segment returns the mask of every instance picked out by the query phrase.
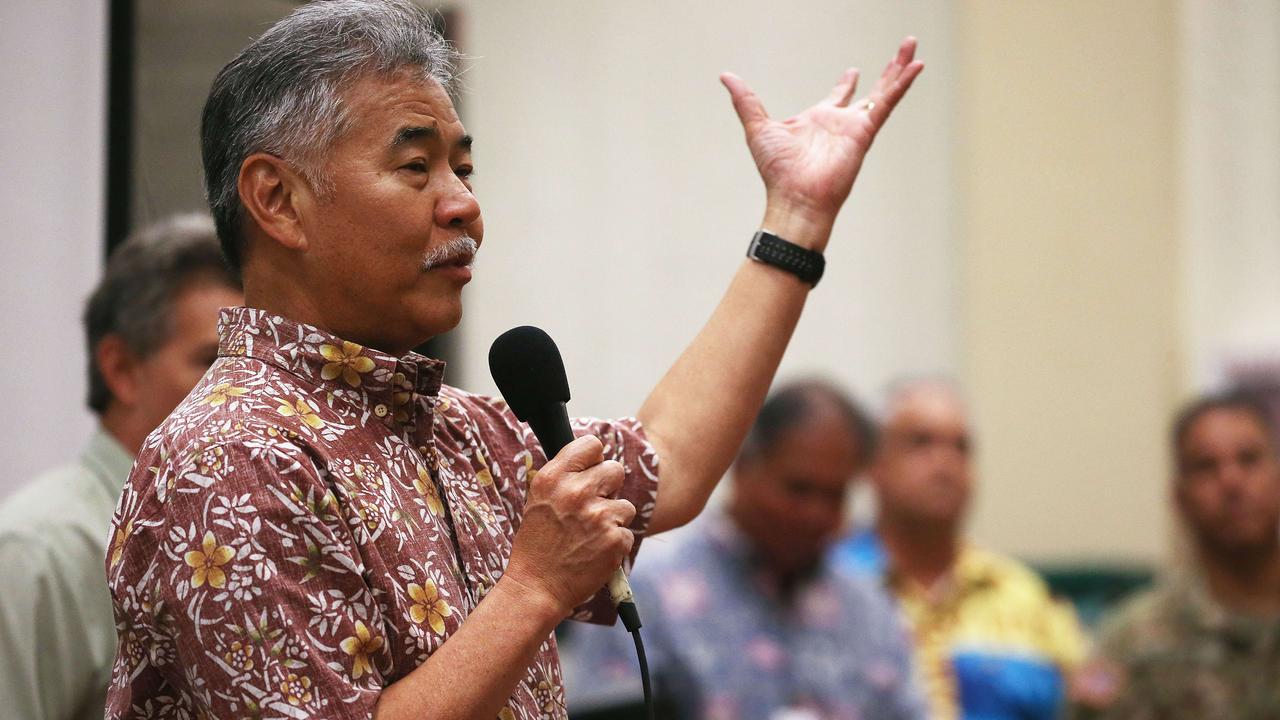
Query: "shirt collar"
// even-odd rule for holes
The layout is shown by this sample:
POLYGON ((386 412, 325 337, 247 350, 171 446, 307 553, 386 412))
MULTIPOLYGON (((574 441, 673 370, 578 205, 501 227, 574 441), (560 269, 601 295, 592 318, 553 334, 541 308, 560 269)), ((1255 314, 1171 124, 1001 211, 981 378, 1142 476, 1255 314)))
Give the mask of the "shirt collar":
POLYGON ((1280 618, 1253 616, 1233 612, 1218 602, 1212 595, 1202 571, 1190 570, 1174 581, 1175 587, 1179 587, 1184 599, 1184 608, 1191 622, 1206 632, 1217 634, 1238 645, 1249 646, 1260 640, 1269 640, 1270 633, 1280 627, 1280 618))
POLYGON ((130 473, 134 459, 116 438, 99 425, 91 436, 81 456, 82 461, 93 473, 111 497, 118 497, 130 473))
POLYGON ((219 321, 219 357, 250 357, 274 366, 292 375, 318 391, 329 393, 370 411, 389 425, 413 420, 417 411, 416 397, 427 397, 433 405, 442 385, 445 363, 413 352, 397 357, 340 338, 317 327, 293 321, 257 308, 235 307, 221 309, 219 321))
POLYGON ((907 577, 895 568, 891 560, 887 563, 885 577, 886 586, 897 592, 927 598, 937 593, 948 599, 961 599, 973 592, 981 590, 996 583, 998 579, 997 569, 988 556, 968 543, 961 541, 956 560, 948 574, 939 582, 943 584, 938 588, 927 588, 907 577))

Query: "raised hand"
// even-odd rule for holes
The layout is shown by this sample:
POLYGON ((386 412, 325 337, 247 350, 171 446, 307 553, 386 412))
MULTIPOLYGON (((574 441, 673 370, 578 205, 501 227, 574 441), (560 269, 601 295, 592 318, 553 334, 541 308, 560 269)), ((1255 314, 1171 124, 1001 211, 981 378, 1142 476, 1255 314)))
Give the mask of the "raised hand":
POLYGON ((748 146, 766 187, 770 213, 801 217, 809 224, 829 227, 849 193, 866 154, 879 130, 924 67, 922 62, 914 60, 916 39, 908 36, 901 44, 895 57, 887 66, 870 94, 853 102, 860 71, 855 68, 848 69, 825 99, 797 115, 780 121, 769 117, 760 99, 742 79, 729 72, 721 76, 744 128, 748 146))

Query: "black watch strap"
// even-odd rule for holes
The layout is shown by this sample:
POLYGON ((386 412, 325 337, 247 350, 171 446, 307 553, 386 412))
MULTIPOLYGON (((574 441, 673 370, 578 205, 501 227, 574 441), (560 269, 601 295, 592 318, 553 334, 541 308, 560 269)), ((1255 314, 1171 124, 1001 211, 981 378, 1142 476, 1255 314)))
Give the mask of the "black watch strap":
POLYGON ((825 267, 825 260, 822 254, 787 241, 765 230, 759 230, 753 237, 747 251, 747 257, 757 261, 777 267, 793 274, 812 286, 816 286, 823 274, 825 267))

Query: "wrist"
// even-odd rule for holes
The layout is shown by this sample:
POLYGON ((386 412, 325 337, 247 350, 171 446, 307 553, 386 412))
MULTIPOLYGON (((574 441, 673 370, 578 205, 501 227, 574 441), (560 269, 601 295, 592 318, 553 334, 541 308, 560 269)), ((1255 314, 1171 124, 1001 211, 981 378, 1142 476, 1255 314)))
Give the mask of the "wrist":
POLYGON ((834 222, 834 215, 791 201, 769 198, 761 228, 783 239, 807 249, 822 253, 828 242, 834 222))
POLYGON ((508 566, 508 572, 504 573, 485 598, 497 596, 497 601, 521 608, 528 616, 553 628, 572 613, 572 607, 567 606, 552 593, 543 588, 540 584, 521 580, 516 574, 512 574, 508 566))

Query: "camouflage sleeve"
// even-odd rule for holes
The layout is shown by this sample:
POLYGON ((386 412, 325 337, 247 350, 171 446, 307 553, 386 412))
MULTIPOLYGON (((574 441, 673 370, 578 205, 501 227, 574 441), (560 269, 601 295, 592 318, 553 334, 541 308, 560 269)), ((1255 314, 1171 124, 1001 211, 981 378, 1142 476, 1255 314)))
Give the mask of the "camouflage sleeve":
POLYGON ((1069 720, 1143 720, 1150 717, 1148 704, 1140 700, 1146 693, 1134 684, 1131 653, 1138 627, 1150 612, 1151 598, 1144 596, 1130 602, 1114 613, 1105 621, 1090 654, 1073 677, 1070 708, 1068 714, 1069 720))

